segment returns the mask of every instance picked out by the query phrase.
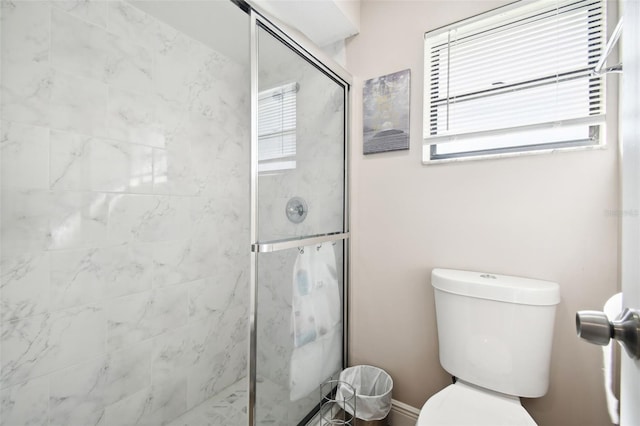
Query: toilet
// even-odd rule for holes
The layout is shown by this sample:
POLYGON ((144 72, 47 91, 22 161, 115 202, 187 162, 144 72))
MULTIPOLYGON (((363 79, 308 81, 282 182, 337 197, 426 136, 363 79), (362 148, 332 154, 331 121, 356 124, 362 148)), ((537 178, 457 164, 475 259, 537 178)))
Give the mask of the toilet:
POLYGON ((420 411, 417 426, 448 425, 498 426, 537 425, 521 404, 519 397, 535 398, 545 395, 548 389, 550 360, 556 306, 560 300, 558 283, 531 279, 476 272, 442 269, 433 269, 432 274, 432 285, 434 289, 440 360, 442 367, 455 378, 454 382, 428 399, 420 411))

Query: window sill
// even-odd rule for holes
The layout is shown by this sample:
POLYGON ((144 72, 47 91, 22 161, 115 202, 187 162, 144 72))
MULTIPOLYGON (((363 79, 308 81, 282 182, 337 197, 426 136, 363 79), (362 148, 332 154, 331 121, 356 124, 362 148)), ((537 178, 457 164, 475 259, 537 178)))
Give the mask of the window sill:
POLYGON ((431 160, 422 160, 422 164, 426 166, 439 164, 463 162, 498 159, 503 158, 518 157, 538 155, 552 154, 566 152, 584 151, 605 150, 607 147, 606 143, 601 144, 575 147, 556 148, 540 150, 508 153, 482 155, 441 159, 431 160))

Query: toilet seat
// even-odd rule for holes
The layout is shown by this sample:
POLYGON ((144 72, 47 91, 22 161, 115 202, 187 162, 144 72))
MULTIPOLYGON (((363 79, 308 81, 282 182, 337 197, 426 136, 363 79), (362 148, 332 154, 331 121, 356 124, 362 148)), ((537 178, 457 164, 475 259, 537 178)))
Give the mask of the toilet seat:
POLYGON ((423 406, 416 426, 448 425, 454 426, 536 426, 535 421, 521 405, 519 398, 507 396, 483 389, 459 381, 447 387, 431 397, 423 406))

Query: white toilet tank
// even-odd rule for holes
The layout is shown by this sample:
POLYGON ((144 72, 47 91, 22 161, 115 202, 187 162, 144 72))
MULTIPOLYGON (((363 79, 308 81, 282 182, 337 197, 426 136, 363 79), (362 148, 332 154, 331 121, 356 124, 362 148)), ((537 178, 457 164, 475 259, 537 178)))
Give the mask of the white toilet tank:
POLYGON ((440 363, 447 372, 460 379, 478 386, 513 396, 538 397, 545 395, 548 388, 550 359, 556 306, 560 300, 558 283, 530 279, 475 272, 441 269, 433 269, 432 274, 432 284, 434 288, 439 344, 440 363))

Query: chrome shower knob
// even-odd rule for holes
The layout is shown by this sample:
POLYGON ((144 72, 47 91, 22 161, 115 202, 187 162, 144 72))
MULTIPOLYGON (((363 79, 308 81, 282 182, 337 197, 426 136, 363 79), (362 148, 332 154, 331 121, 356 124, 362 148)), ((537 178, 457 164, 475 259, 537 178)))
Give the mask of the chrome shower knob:
POLYGON ((305 200, 300 197, 292 197, 287 203, 285 208, 285 212, 288 219, 292 222, 297 224, 302 222, 306 217, 308 212, 308 208, 305 200))

